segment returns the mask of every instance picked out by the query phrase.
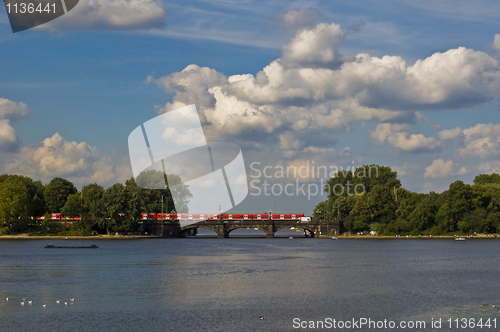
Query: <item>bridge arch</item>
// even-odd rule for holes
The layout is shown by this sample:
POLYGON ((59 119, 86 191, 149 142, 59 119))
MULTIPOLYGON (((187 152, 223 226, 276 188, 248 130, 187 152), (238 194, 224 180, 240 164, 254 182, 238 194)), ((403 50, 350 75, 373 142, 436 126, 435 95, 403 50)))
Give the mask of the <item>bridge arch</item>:
POLYGON ((213 235, 214 237, 218 237, 219 235, 216 229, 208 225, 192 225, 188 226, 182 227, 178 237, 183 237, 187 236, 196 235, 198 229, 200 228, 208 230, 214 233, 213 235), (194 234, 189 234, 190 232, 194 232, 194 234))
MULTIPOLYGON (((263 232, 266 237, 270 237, 268 229, 266 229, 265 225, 264 227, 256 225, 245 225, 243 224, 239 225, 235 225, 227 228, 226 233, 228 238, 231 232, 238 229, 248 228, 253 229, 257 228, 259 230, 263 232)), ((260 231, 259 234, 260 235, 261 235, 260 231)), ((272 233, 271 231, 271 235, 272 237, 272 233)))
MULTIPOLYGON (((311 234, 308 236, 312 238, 315 237, 315 231, 314 227, 313 227, 302 225, 299 224, 298 227, 304 230, 310 231, 308 232, 311 234)), ((292 227, 296 227, 298 226, 286 225, 279 225, 281 226, 276 225, 275 228, 275 235, 279 230, 289 229, 292 227)))

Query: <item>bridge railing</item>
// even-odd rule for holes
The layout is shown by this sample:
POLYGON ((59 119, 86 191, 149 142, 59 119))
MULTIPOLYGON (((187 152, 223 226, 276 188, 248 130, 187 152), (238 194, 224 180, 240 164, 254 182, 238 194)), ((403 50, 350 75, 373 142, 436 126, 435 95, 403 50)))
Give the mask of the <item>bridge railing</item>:
MULTIPOLYGON (((316 220, 306 222, 294 220, 204 220, 196 222, 188 226, 193 227, 197 225, 219 225, 223 224, 238 225, 288 225, 292 226, 303 225, 309 225, 332 224, 337 224, 337 221, 316 220)), ((163 221, 166 224, 178 223, 178 221, 174 220, 163 221)))

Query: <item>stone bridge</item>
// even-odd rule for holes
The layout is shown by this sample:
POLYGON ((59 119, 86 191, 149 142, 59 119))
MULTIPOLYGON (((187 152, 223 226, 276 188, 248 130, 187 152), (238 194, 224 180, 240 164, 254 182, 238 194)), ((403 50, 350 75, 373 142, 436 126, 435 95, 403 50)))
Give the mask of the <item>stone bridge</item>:
POLYGON ((267 238, 274 238, 274 234, 280 230, 293 227, 297 227, 309 231, 311 237, 317 237, 318 235, 335 236, 340 234, 340 225, 339 221, 329 220, 325 220, 302 222, 295 220, 208 220, 181 227, 178 221, 163 220, 143 220, 144 230, 150 234, 166 237, 183 237, 196 234, 198 228, 205 228, 213 231, 217 233, 218 238, 228 238, 231 231, 240 228, 255 228, 261 230, 266 234, 267 238))

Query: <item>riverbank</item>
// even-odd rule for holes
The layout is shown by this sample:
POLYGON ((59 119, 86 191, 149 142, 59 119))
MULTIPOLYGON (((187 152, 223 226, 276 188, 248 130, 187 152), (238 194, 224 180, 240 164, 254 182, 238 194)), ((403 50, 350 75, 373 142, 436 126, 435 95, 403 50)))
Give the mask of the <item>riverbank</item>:
POLYGON ((26 239, 56 239, 60 240, 63 239, 74 240, 78 240, 82 239, 84 240, 113 239, 126 239, 149 238, 161 238, 157 236, 145 235, 110 235, 104 234, 106 235, 82 236, 58 236, 54 235, 40 236, 31 236, 28 234, 17 234, 15 235, 4 235, 0 236, 0 240, 9 239, 15 240, 26 239))
MULTIPOLYGON (((15 235, 4 235, 0 236, 0 240, 28 240, 26 239, 45 240, 51 239, 60 240, 97 240, 102 239, 106 240, 113 239, 128 239, 151 238, 163 238, 159 236, 147 235, 110 235, 106 234, 102 235, 86 236, 58 236, 54 235, 40 236, 31 236, 28 234, 17 234, 15 235)), ((454 239, 455 237, 450 235, 442 236, 420 236, 422 237, 414 236, 401 236, 396 238, 395 236, 382 236, 360 235, 340 235, 334 237, 338 239, 365 239, 369 240, 386 239, 402 240, 405 239, 420 239, 424 240, 454 239)), ((477 234, 471 239, 492 239, 490 240, 500 239, 500 237, 494 237, 493 235, 483 234, 477 234)), ((320 235, 316 235, 317 238, 324 239, 331 239, 333 236, 320 235)), ((246 237, 232 237, 235 238, 248 238, 246 237)), ((212 238, 204 236, 199 238, 212 238)), ((466 238, 466 236, 456 236, 459 237, 466 238)))
MULTIPOLYGON (((431 240, 440 239, 454 239, 455 237, 460 238, 467 238, 467 235, 459 235, 455 236, 451 235, 435 236, 401 236, 397 237, 393 236, 387 236, 379 235, 375 236, 367 235, 339 235, 334 238, 341 239, 393 239, 397 240, 408 239, 427 239, 431 240)), ((470 239, 500 239, 500 237, 495 237, 490 234, 477 234, 470 239)), ((327 238, 331 240, 332 236, 320 235, 316 237, 323 238, 327 238)))

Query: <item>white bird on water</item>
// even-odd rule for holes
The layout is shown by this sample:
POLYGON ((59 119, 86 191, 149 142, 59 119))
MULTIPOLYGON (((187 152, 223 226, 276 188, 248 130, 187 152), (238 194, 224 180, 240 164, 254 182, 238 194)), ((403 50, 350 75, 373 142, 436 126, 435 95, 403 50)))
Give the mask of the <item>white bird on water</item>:
POLYGON ((46 304, 44 304, 41 306, 45 308, 46 306, 46 304))
POLYGON ((31 306, 32 302, 31 300, 27 302, 29 303, 27 304, 30 304, 31 306))
POLYGON ((9 301, 9 298, 7 296, 6 301, 9 301))
POLYGON ((69 302, 64 302, 65 305, 69 304, 67 303, 69 302))
POLYGON ((75 299, 73 298, 71 298, 70 301, 74 302, 75 299))
POLYGON ((56 303, 59 304, 60 302, 60 300, 56 300, 56 303))
POLYGON ((21 306, 24 306, 24 301, 22 301, 21 304, 21 306))

